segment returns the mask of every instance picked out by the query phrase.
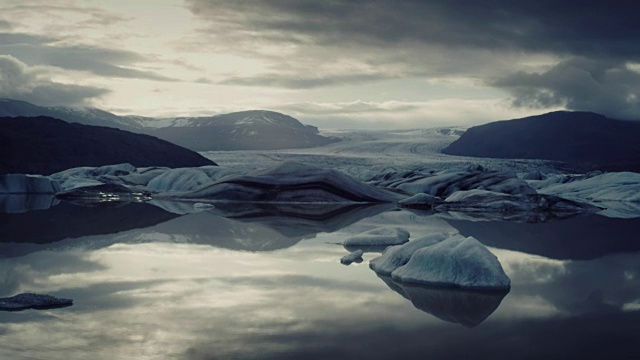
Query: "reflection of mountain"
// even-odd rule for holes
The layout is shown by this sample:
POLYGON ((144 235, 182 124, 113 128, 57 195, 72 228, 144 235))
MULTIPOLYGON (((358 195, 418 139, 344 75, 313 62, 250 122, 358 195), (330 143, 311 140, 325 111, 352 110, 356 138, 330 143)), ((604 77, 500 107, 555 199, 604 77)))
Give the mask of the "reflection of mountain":
POLYGON ((314 237, 315 233, 297 236, 286 236, 260 223, 246 223, 226 218, 207 212, 202 212, 182 216, 147 230, 156 233, 168 235, 172 238, 189 243, 210 245, 216 247, 242 251, 269 251, 291 247, 303 239, 314 237))
POLYGON ((312 204, 219 204, 209 212, 187 215, 155 227, 153 231, 185 237, 191 242, 210 245, 234 250, 255 251, 269 251, 291 247, 303 239, 314 238, 319 232, 333 232, 365 218, 387 210, 390 205, 384 205, 312 204))
POLYGON ((391 278, 378 275, 390 288, 412 302, 415 308, 430 314, 444 321, 461 324, 466 327, 472 328, 478 325, 488 318, 499 306, 501 302, 508 292, 480 292, 455 289, 420 286, 402 284, 394 282, 391 278))
POLYGON ((598 258, 611 253, 640 251, 640 242, 636 240, 640 230, 640 222, 636 219, 621 219, 611 218, 595 215, 575 217, 558 221, 539 223, 523 223, 492 221, 465 221, 448 219, 447 221, 464 236, 472 236, 488 246, 533 254, 555 259, 568 259, 577 260, 598 258))
POLYGON ((395 207, 395 205, 387 204, 380 204, 376 205, 368 204, 331 203, 325 204, 313 203, 285 204, 261 203, 246 204, 218 203, 212 211, 224 217, 246 222, 263 224, 285 236, 289 237, 314 235, 320 232, 334 232, 361 220, 381 213, 395 207))
POLYGON ((149 135, 137 134, 117 129, 69 123, 57 119, 44 117, 32 118, 14 118, 0 117, 1 128, 0 136, 0 173, 50 174, 81 166, 99 166, 124 163, 129 163, 138 167, 160 166, 175 167, 185 167, 215 165, 212 161, 195 152, 149 135))
POLYGON ((102 203, 98 206, 80 206, 65 201, 45 211, 34 211, 18 214, 0 214, 0 257, 20 256, 43 249, 38 244, 57 243, 46 248, 64 248, 80 246, 97 249, 107 247, 116 243, 174 242, 204 244, 233 250, 250 251, 271 251, 290 247, 304 239, 313 238, 318 232, 333 232, 365 218, 387 210, 392 205, 314 204, 290 204, 286 205, 264 204, 223 204, 209 212, 192 213, 181 216, 167 212, 158 207, 144 203, 130 203, 114 205, 109 203, 102 203), (94 235, 104 235, 118 233, 112 236, 83 238, 94 235), (74 241, 68 238, 81 238, 74 241))
POLYGON ((146 228, 167 221, 177 216, 152 205, 141 203, 100 204, 96 206, 79 206, 65 201, 46 210, 36 211, 30 211, 23 213, 0 213, 0 243, 36 243, 40 244, 56 242, 68 238, 76 238, 85 236, 114 233, 139 228, 146 228))

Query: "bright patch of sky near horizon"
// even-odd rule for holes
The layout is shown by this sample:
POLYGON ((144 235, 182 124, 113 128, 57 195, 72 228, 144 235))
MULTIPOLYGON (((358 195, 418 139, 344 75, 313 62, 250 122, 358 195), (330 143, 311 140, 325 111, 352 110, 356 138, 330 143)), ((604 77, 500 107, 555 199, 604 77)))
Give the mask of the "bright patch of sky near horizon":
MULTIPOLYGON (((259 108, 283 112, 322 128, 414 128, 448 125, 464 125, 520 117, 563 108, 596 111, 633 118, 638 107, 638 80, 620 72, 625 70, 640 78, 634 67, 638 59, 627 51, 622 71, 617 61, 590 53, 560 28, 556 33, 567 37, 567 43, 546 48, 528 44, 545 40, 527 33, 529 25, 518 21, 519 10, 503 5, 514 14, 513 24, 491 12, 485 29, 471 18, 474 9, 451 9, 437 0, 426 5, 407 2, 395 7, 391 2, 300 2, 279 0, 238 2, 213 0, 101 1, 74 1, 4 0, 0 6, 0 81, 0 97, 18 98, 41 105, 91 105, 116 113, 161 117, 205 115, 259 108), (610 108, 621 109, 619 114, 606 112, 610 108), (586 70, 591 76, 591 80, 580 77, 586 70), (437 14, 431 19, 423 18, 422 14, 437 14)), ((533 13, 530 28, 534 29, 542 14, 533 13)))

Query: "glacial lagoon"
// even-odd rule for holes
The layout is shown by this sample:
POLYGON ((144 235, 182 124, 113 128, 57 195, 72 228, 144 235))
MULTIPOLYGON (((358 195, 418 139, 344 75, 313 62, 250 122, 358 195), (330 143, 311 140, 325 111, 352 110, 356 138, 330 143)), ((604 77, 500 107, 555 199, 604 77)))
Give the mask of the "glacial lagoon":
MULTIPOLYGON (((424 212, 401 210, 392 205, 303 208, 232 206, 179 215, 146 203, 78 204, 55 200, 45 209, 0 214, 0 298, 30 291, 74 300, 74 306, 59 309, 0 312, 0 358, 7 359, 281 359, 294 358, 321 359, 364 358, 373 359, 472 358, 476 359, 633 358, 637 355, 636 342, 640 333, 640 220, 587 215, 540 223, 471 220, 424 212), (401 284, 372 272, 368 264, 382 249, 371 249, 363 255, 363 262, 344 266, 339 260, 349 252, 340 244, 344 239, 371 229, 384 226, 405 228, 413 238, 436 232, 474 236, 495 253, 512 282, 509 293, 478 292, 401 284)), ((193 205, 174 203, 173 208, 193 205)))

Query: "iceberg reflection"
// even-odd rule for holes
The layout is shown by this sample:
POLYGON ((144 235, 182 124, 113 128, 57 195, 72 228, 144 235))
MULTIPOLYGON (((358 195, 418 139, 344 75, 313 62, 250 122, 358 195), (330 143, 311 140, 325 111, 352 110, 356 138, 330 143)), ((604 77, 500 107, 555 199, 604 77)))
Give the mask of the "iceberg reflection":
POLYGON ((386 276, 378 275, 379 278, 391 289, 410 301, 414 307, 434 316, 444 321, 460 324, 469 328, 473 328, 481 323, 493 314, 509 291, 470 291, 468 290, 404 284, 396 282, 391 278, 386 276))

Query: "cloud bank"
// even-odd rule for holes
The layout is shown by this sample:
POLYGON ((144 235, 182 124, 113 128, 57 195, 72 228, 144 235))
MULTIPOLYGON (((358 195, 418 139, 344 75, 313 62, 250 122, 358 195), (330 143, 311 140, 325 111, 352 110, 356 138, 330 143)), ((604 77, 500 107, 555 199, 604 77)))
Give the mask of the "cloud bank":
POLYGON ((95 87, 61 83, 50 80, 44 70, 34 67, 30 67, 24 63, 12 56, 0 55, 0 97, 26 101, 45 106, 62 105, 86 105, 94 98, 104 95, 108 92, 106 89, 95 87))
POLYGON ((624 118, 640 118, 638 98, 639 77, 637 71, 629 69, 627 63, 640 63, 640 26, 636 16, 640 11, 640 4, 633 3, 617 6, 605 3, 588 3, 573 1, 512 1, 500 0, 460 1, 409 1, 340 0, 332 1, 253 0, 239 2, 228 0, 186 0, 187 7, 205 24, 201 31, 220 48, 233 48, 253 57, 272 60, 271 71, 247 77, 233 76, 223 80, 223 84, 299 89, 305 89, 352 83, 364 83, 396 78, 474 78, 486 86, 503 90, 512 96, 511 104, 516 107, 549 108, 561 106, 575 110, 589 110, 624 118), (352 69, 341 72, 329 66, 346 60, 360 63, 367 71, 352 69))

